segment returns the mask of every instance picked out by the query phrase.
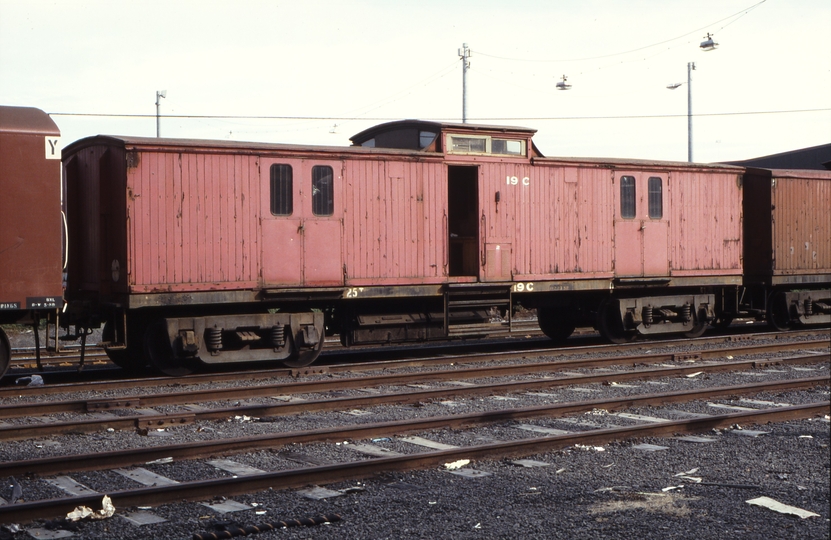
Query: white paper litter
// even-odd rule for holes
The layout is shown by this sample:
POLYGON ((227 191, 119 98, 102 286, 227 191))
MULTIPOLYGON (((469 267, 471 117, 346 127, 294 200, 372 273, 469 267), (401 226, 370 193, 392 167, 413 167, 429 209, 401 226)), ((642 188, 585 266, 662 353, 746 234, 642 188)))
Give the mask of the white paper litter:
POLYGON ((458 469, 470 464, 470 460, 466 459, 462 459, 454 462, 444 464, 444 467, 448 470, 453 470, 458 469))
POLYGON ((700 372, 697 372, 686 375, 687 378, 693 378, 697 376, 702 374, 704 372, 698 371, 700 372))
POLYGON ((674 475, 675 477, 691 475, 694 474, 700 470, 701 469, 697 467, 685 472, 678 473, 674 475))
POLYGON ((113 516, 115 512, 115 508, 112 504, 110 497, 105 495, 102 500, 102 510, 94 511, 88 507, 82 506, 76 507, 73 511, 68 513, 66 517, 71 521, 79 521, 88 518, 92 520, 100 520, 109 518, 113 516))
POLYGON ((599 452, 604 452, 605 448, 601 446, 597 446, 585 445, 576 444, 575 447, 576 448, 584 450, 593 450, 599 452))
POLYGON ((819 517, 819 514, 781 503, 768 497, 760 497, 745 501, 749 504, 764 507, 780 513, 794 515, 804 519, 810 517, 819 517))

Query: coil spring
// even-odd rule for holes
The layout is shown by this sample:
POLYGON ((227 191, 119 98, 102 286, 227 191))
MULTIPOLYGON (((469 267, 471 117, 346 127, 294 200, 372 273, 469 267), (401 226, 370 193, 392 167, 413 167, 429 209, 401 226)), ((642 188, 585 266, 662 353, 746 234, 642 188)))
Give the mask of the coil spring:
POLYGON ((692 309, 689 303, 685 303, 684 306, 682 306, 680 314, 683 321, 686 322, 690 321, 692 317, 692 309))
POLYGON ((222 341, 222 329, 213 327, 206 329, 206 343, 209 350, 220 350, 223 348, 222 341))
POLYGON ((813 303, 811 298, 806 298, 804 301, 804 311, 806 316, 810 316, 813 315, 813 303))
POLYGON ((271 327, 271 339, 273 347, 282 347, 285 343, 285 326, 281 325, 277 325, 271 327))
POLYGON ((642 315, 643 323, 646 325, 651 325, 653 322, 653 307, 650 305, 643 307, 643 311, 642 315))

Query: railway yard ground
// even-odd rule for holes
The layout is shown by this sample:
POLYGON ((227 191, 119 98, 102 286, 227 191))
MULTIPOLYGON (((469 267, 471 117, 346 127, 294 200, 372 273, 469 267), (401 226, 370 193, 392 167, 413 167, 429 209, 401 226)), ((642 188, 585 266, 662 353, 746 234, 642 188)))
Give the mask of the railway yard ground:
POLYGON ((311 369, 211 373, 182 378, 105 376, 85 369, 84 378, 43 370, 43 386, 14 385, 15 379, 32 375, 31 367, 14 364, 0 390, 0 538, 228 538, 246 536, 265 539, 500 538, 777 538, 828 539, 831 528, 829 365, 829 329, 775 334, 734 324, 730 331, 693 340, 637 342, 620 346, 601 345, 589 331, 570 339, 566 347, 548 348, 544 340, 506 340, 476 347, 469 343, 444 350, 426 348, 408 360, 391 348, 365 353, 326 352, 311 369), (66 514, 86 506, 94 515, 71 521, 66 514))

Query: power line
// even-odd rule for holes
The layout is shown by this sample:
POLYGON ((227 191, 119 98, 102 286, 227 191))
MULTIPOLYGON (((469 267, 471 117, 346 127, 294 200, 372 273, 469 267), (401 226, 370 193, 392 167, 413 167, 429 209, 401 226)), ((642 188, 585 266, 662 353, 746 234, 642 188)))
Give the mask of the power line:
MULTIPOLYGON (((327 116, 249 116, 227 115, 162 115, 161 118, 172 119, 212 119, 221 120, 225 119, 244 120, 302 120, 325 121, 377 121, 382 122, 400 120, 400 117, 349 117, 327 116)), ((686 114, 667 114, 665 115, 629 115, 607 116, 571 116, 549 117, 482 117, 470 119, 476 121, 538 121, 561 120, 606 120, 629 119, 653 119, 686 117, 686 114)), ((702 117, 737 116, 805 113, 816 112, 830 112, 831 108, 816 108, 812 109, 778 110, 770 111, 743 111, 708 113, 698 113, 693 116, 702 117)), ((147 114, 76 113, 67 112, 51 112, 49 116, 78 117, 124 118, 155 118, 155 115, 147 114)), ((437 121, 456 121, 458 118, 433 118, 437 121)))
POLYGON ((597 56, 580 58, 566 59, 545 59, 541 60, 525 58, 516 58, 493 55, 482 52, 478 50, 473 51, 478 55, 500 60, 534 62, 546 63, 588 61, 607 58, 624 55, 658 46, 680 39, 709 28, 717 24, 735 17, 735 19, 721 28, 728 26, 754 9, 767 0, 761 0, 760 2, 731 15, 709 24, 676 37, 659 42, 626 51, 597 56))

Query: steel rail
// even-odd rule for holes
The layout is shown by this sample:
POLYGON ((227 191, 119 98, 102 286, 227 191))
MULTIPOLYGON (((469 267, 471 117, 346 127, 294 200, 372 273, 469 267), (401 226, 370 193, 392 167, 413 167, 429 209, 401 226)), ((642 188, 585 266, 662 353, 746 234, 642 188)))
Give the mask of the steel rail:
MULTIPOLYGON (((0 406, 0 419, 73 412, 82 413, 120 409, 234 400, 338 390, 464 379, 525 375, 579 368, 626 364, 652 364, 675 359, 672 355, 652 355, 643 357, 532 363, 528 364, 503 364, 427 372, 383 375, 271 384, 246 387, 213 388, 203 390, 127 396, 111 398, 65 401, 18 403, 0 406)), ((698 371, 735 371, 761 367, 769 365, 816 363, 831 360, 828 353, 767 361, 750 360, 692 365, 651 370, 622 371, 577 377, 573 376, 560 379, 546 379, 555 384, 581 384, 614 380, 630 380, 634 378, 684 375, 698 371)))
POLYGON ((416 431, 477 426, 510 420, 540 417, 557 417, 598 409, 613 410, 659 404, 672 403, 740 394, 753 394, 790 389, 802 389, 811 388, 830 381, 828 377, 809 378, 670 392, 562 403, 512 409, 406 420, 260 435, 230 440, 224 439, 151 447, 145 447, 80 455, 60 456, 0 463, 0 477, 34 473, 43 475, 135 465, 166 458, 188 459, 297 444, 377 437, 416 431))
MULTIPOLYGON (((345 363, 330 365, 321 362, 307 368, 292 369, 286 368, 273 368, 256 370, 236 371, 228 373, 207 373, 176 377, 162 376, 80 383, 51 384, 35 387, 24 387, 10 386, 0 387, 0 398, 7 396, 20 396, 30 394, 41 395, 71 392, 122 389, 164 384, 189 385, 290 376, 294 377, 307 375, 362 371, 375 371, 389 369, 438 365, 459 362, 493 361, 519 359, 534 356, 603 353, 623 351, 636 351, 658 347, 667 347, 675 345, 732 344, 750 339, 779 339, 787 336, 814 335, 818 330, 801 330, 785 334, 775 333, 751 334, 653 342, 639 342, 620 345, 607 344, 595 346, 556 347, 497 353, 471 353, 459 355, 444 354, 432 357, 345 363)), ((738 355, 753 354, 778 350, 792 350, 800 347, 796 344, 766 344, 728 349, 738 355)), ((828 340, 824 338, 801 343, 807 346, 827 346, 828 340)), ((342 354, 378 353, 378 349, 352 350, 342 354)), ((702 359, 719 355, 719 350, 701 351, 702 359)))
MULTIPOLYGON (((113 505, 119 508, 143 505, 157 505, 175 501, 208 499, 219 493, 230 496, 270 489, 284 489, 365 478, 387 472, 430 468, 461 459, 477 460, 524 456, 547 452, 578 444, 603 444, 615 440, 660 436, 679 433, 694 433, 739 423, 754 424, 809 418, 827 412, 831 406, 830 401, 802 405, 733 413, 701 418, 671 421, 626 427, 593 430, 571 434, 526 439, 399 456, 373 459, 234 477, 228 477, 131 490, 123 490, 109 493, 113 505)), ((98 508, 102 494, 91 494, 82 496, 19 503, 0 506, 0 522, 23 522, 62 515, 81 505, 98 508)))
MULTIPOLYGON (((79 384, 65 384, 28 387, 0 387, 0 398, 17 398, 28 395, 38 396, 47 394, 74 393, 145 387, 149 385, 174 384, 192 385, 276 377, 289 375, 290 370, 220 373, 193 375, 181 378, 163 377, 94 382, 79 384)), ((769 344, 741 347, 728 350, 707 350, 698 352, 630 355, 588 360, 559 360, 537 363, 541 365, 558 365, 566 369, 581 367, 600 367, 627 364, 645 364, 684 360, 703 360, 721 357, 728 353, 734 356, 780 352, 816 347, 827 348, 828 340, 814 340, 806 342, 769 344)), ((512 360, 545 355, 536 351, 473 354, 400 361, 382 361, 356 365, 346 365, 315 368, 316 372, 330 373, 378 370, 394 368, 492 361, 512 360)), ((591 351, 584 348, 571 349, 553 349, 561 354, 577 352, 584 354, 591 351)), ((613 350, 604 345, 603 351, 613 350)))
MULTIPOLYGON (((110 428, 115 429, 154 428, 187 424, 199 420, 212 420, 226 418, 230 416, 247 416, 256 417, 295 414, 331 410, 347 410, 356 408, 381 405, 414 403, 451 397, 500 394, 582 384, 666 377, 700 372, 734 370, 732 364, 713 364, 672 368, 650 369, 592 375, 505 382, 459 387, 447 387, 389 394, 382 394, 354 397, 330 398, 311 401, 302 401, 274 404, 257 404, 154 415, 111 416, 63 422, 0 426, 0 440, 15 440, 73 432, 89 432, 110 428)), ((747 368, 756 365, 769 365, 774 362, 745 361, 736 363, 747 368)), ((829 381, 829 375, 817 378, 821 381, 829 381)), ((804 363, 807 358, 799 357, 800 363, 804 363)), ((807 357, 812 361, 816 361, 816 357, 807 357)), ((788 385, 786 380, 779 383, 788 385)))

